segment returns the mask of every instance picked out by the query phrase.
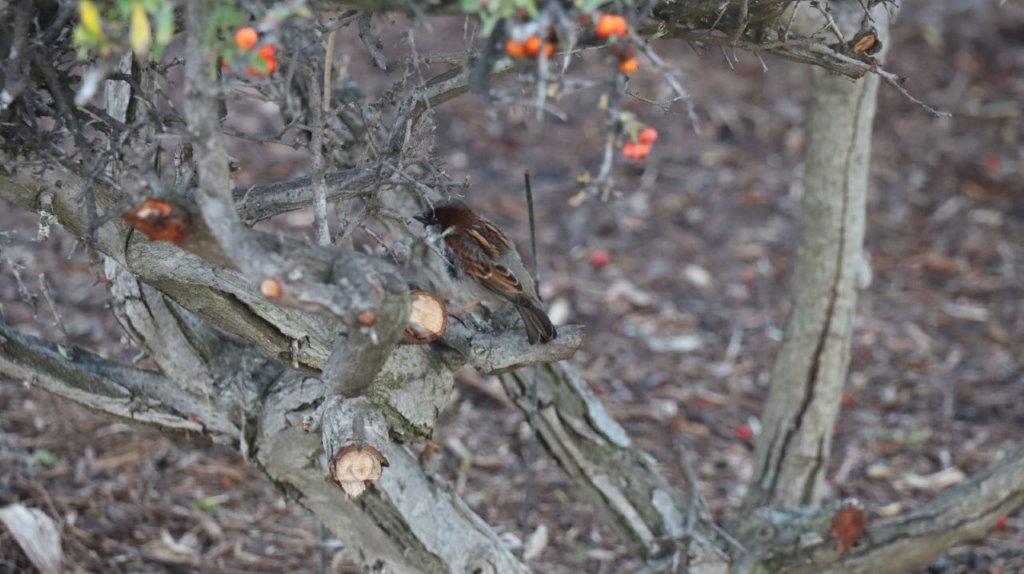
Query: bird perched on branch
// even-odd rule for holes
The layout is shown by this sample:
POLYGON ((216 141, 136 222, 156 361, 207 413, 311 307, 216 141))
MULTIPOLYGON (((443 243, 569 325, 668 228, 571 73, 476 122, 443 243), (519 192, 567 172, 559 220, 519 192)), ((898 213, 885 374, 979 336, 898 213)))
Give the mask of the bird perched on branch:
POLYGON ((484 293, 512 303, 522 317, 530 344, 545 343, 557 337, 556 329, 542 308, 533 280, 514 245, 495 225, 475 213, 463 202, 455 200, 437 204, 431 209, 415 216, 416 220, 427 226, 439 226, 447 249, 447 255, 452 266, 461 277, 468 278, 484 289, 484 293))

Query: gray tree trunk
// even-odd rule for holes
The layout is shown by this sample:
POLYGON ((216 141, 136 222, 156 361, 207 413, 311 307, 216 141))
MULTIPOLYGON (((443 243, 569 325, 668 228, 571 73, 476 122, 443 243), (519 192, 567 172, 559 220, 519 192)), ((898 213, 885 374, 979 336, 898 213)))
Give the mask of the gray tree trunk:
MULTIPOLYGON (((806 127, 806 153, 800 236, 792 287, 792 307, 781 346, 772 368, 770 393, 764 413, 763 432, 757 443, 755 471, 744 505, 748 509, 769 505, 791 506, 816 504, 820 499, 820 487, 828 467, 833 427, 840 407, 842 391, 847 373, 860 270, 866 263, 863 250, 872 130, 879 80, 874 74, 855 81, 813 68, 811 109, 806 127)), ((833 2, 837 21, 848 39, 861 26, 864 14, 857 0, 833 2)), ((883 5, 873 9, 874 25, 884 45, 888 44, 888 12, 883 5)))

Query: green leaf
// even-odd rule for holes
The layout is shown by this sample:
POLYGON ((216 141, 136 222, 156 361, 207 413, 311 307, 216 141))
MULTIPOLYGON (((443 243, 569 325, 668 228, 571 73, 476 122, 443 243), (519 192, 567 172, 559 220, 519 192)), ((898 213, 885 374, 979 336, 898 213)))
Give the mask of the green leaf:
POLYGON ((46 449, 37 449, 32 453, 31 460, 31 465, 46 468, 52 468, 56 466, 59 460, 56 454, 46 449))
POLYGON ((198 510, 208 513, 213 512, 219 509, 220 500, 213 498, 203 498, 205 499, 200 499, 195 502, 195 505, 198 510))
POLYGON ((487 13, 485 14, 481 14, 482 36, 488 37, 491 35, 494 29, 501 18, 497 14, 487 13))
POLYGON ((173 7, 169 2, 164 2, 160 6, 156 13, 155 20, 155 38, 153 56, 155 59, 159 59, 163 51, 170 42, 174 32, 174 18, 173 7))

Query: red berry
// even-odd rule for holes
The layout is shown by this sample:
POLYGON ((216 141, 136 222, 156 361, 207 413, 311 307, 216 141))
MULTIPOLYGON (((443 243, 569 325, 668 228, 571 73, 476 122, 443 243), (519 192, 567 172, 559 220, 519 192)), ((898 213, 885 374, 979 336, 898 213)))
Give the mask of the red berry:
POLYGON ((260 48, 258 52, 258 56, 266 60, 271 60, 276 58, 276 46, 273 44, 265 44, 260 48))
POLYGON ((844 393, 842 397, 841 402, 842 406, 847 408, 851 407, 855 405, 855 399, 852 394, 848 393, 844 393))
POLYGON ((1005 531, 1008 526, 1008 515, 1001 515, 997 520, 995 524, 996 530, 1001 531, 1005 531))
POLYGON ((653 144, 657 140, 659 135, 657 130, 652 127, 645 127, 638 135, 638 142, 645 144, 653 144))
POLYGON ((589 257, 589 263, 596 268, 602 268, 606 266, 610 263, 610 254, 606 250, 598 249, 592 252, 589 257))
POLYGON ((999 156, 993 153, 985 155, 985 165, 988 172, 993 173, 999 171, 1000 165, 1000 160, 999 156))
POLYGON ((735 433, 737 438, 744 441, 750 441, 753 437, 754 433, 749 424, 743 423, 737 427, 735 433))

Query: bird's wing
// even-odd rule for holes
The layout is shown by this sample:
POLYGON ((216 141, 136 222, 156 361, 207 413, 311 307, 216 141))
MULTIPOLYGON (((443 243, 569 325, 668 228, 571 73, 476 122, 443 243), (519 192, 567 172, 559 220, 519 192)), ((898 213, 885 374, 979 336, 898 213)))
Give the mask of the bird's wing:
POLYGON ((446 244, 459 261, 464 272, 491 292, 517 305, 534 306, 530 294, 524 289, 524 285, 509 268, 496 261, 512 244, 492 226, 486 223, 484 227, 474 227, 466 229, 464 233, 453 233, 446 238, 446 244))

